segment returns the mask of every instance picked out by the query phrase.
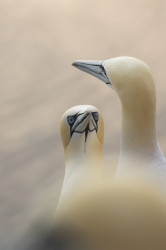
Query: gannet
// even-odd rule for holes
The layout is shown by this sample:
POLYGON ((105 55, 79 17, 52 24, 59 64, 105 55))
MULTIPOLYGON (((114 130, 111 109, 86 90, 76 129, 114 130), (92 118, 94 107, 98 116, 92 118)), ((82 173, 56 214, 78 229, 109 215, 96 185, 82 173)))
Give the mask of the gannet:
POLYGON ((139 170, 147 171, 148 175, 151 172, 156 177, 161 176, 159 177, 165 181, 166 175, 166 159, 159 145, 156 134, 156 94, 154 82, 150 68, 145 63, 138 59, 131 57, 127 57, 119 57, 103 61, 84 61, 80 60, 73 63, 73 66, 94 76, 105 82, 110 87, 115 90, 121 102, 122 112, 121 139, 119 160, 117 169, 117 173, 123 173, 123 175, 130 166, 135 171, 137 166, 139 170))
POLYGON ((60 197, 59 204, 61 204, 63 200, 66 202, 68 198, 76 192, 81 186, 85 185, 94 178, 100 178, 102 167, 103 162, 102 155, 103 142, 104 132, 104 125, 102 117, 98 109, 90 105, 81 105, 73 107, 66 111, 62 117, 60 124, 61 136, 64 148, 65 158, 65 174, 64 181, 60 197))
MULTIPOLYGON (((60 127, 61 137, 64 149, 65 159, 65 176, 58 204, 55 204, 53 193, 54 191, 50 193, 43 204, 47 205, 42 207, 43 212, 37 216, 36 221, 30 226, 29 233, 27 238, 23 236, 23 242, 19 243, 21 246, 15 248, 18 249, 33 250, 64 249, 83 250, 83 247, 79 248, 77 246, 77 239, 71 239, 72 233, 68 229, 59 228, 59 224, 62 220, 60 218, 64 209, 69 207, 69 203, 78 195, 80 198, 89 191, 88 186, 98 181, 102 175, 103 159, 102 153, 104 134, 104 125, 102 116, 98 109, 90 105, 79 105, 71 108, 64 113, 60 122, 60 127), (70 248, 70 243, 73 246, 70 248)), ((82 245, 78 241, 79 247, 82 245)))

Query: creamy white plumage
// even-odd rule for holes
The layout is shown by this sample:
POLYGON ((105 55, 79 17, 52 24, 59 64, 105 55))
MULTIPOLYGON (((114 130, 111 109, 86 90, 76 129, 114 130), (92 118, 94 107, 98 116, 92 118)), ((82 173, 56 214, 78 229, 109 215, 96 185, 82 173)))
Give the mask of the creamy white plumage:
POLYGON ((117 169, 117 173, 121 174, 127 173, 131 173, 132 170, 141 169, 141 172, 145 171, 152 174, 156 179, 165 181, 166 177, 166 161, 163 153, 159 145, 156 134, 156 94, 153 77, 149 68, 143 61, 130 57, 119 57, 103 61, 76 61, 73 65, 78 68, 97 77, 103 81, 109 86, 116 91, 120 99, 122 108, 121 142, 119 160, 117 169), (129 169, 130 167, 130 171, 125 171, 129 169))
POLYGON ((60 198, 59 204, 62 204, 63 200, 66 202, 70 197, 72 195, 83 185, 89 181, 92 182, 96 178, 100 178, 101 174, 103 162, 102 161, 102 153, 104 130, 104 126, 102 117, 98 110, 94 107, 90 105, 79 105, 81 106, 76 106, 66 111, 62 117, 60 127, 61 131, 61 135, 64 148, 65 156, 65 174, 64 181, 60 198))

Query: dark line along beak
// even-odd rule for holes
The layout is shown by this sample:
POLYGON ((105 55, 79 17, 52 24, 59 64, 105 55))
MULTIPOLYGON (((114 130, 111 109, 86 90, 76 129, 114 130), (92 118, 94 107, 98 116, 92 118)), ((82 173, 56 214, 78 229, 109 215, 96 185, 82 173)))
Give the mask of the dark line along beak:
POLYGON ((92 119, 92 123, 94 127, 95 128, 92 130, 89 129, 91 133, 94 129, 96 132, 97 134, 98 126, 98 125, 96 121, 94 122, 92 119))
POLYGON ((110 83, 104 68, 102 64, 102 61, 86 61, 81 60, 74 62, 72 65, 77 68, 96 77, 101 80, 107 84, 112 84, 110 83))
POLYGON ((86 143, 89 130, 89 123, 88 123, 85 130, 85 143, 86 143))

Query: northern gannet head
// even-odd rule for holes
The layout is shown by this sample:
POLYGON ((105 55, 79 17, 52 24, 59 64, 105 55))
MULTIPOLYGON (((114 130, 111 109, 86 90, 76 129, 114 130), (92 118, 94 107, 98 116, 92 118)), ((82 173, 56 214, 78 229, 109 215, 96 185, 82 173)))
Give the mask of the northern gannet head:
POLYGON ((103 81, 109 86, 115 90, 119 96, 121 101, 124 106, 130 106, 131 109, 134 106, 134 108, 139 107, 146 109, 145 103, 146 105, 150 99, 151 105, 155 106, 155 93, 154 82, 152 77, 150 68, 142 61, 138 59, 131 57, 123 57, 119 57, 103 61, 84 61, 80 60, 73 63, 73 66, 98 78, 103 81))
MULTIPOLYGON (((77 61, 73 63, 73 66, 94 76, 105 82, 110 87, 115 90, 121 102, 122 110, 122 118, 121 141, 121 156, 124 155, 126 161, 126 155, 130 163, 131 161, 131 156, 138 159, 147 158, 151 158, 155 153, 157 147, 156 130, 156 93, 153 79, 150 68, 146 64, 140 60, 132 57, 118 57, 103 61, 77 61), (127 156, 130 153, 130 157, 127 156)), ((125 161, 122 159, 122 163, 125 161)))
POLYGON ((81 106, 76 106, 71 108, 64 113, 61 119, 60 128, 61 132, 61 136, 65 152, 66 153, 72 153, 76 155, 84 153, 88 154, 93 152, 97 150, 101 150, 103 143, 104 130, 104 126, 102 117, 97 108, 94 107, 90 105, 79 105, 81 106))

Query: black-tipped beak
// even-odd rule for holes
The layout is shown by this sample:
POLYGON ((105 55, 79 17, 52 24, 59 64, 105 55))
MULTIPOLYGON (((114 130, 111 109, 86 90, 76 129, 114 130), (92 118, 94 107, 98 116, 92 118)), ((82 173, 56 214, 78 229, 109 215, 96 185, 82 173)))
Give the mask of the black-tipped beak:
POLYGON ((110 83, 105 70, 102 64, 102 61, 86 61, 81 60, 74 62, 72 65, 77 68, 96 77, 101 80, 107 84, 112 84, 110 83))

